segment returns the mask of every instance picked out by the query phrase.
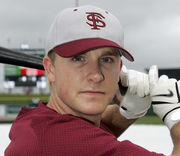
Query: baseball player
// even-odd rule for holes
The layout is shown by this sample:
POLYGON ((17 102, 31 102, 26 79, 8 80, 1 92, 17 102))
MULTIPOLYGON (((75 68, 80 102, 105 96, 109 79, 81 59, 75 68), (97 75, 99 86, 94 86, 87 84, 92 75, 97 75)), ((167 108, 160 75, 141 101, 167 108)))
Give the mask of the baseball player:
POLYGON ((5 152, 6 156, 82 156, 98 156, 102 155, 107 156, 116 156, 120 155, 125 156, 157 156, 164 155, 153 152, 147 150, 126 140, 121 142, 116 139, 137 119, 146 114, 152 99, 155 112, 162 118, 171 130, 172 138, 174 142, 174 148, 172 156, 180 154, 179 141, 180 124, 178 122, 180 118, 176 117, 174 121, 174 114, 177 114, 179 106, 179 81, 173 80, 167 78, 162 81, 162 77, 158 80, 156 67, 152 66, 148 74, 126 69, 122 64, 122 57, 127 58, 130 62, 134 60, 132 55, 128 51, 123 48, 123 31, 119 21, 114 15, 107 11, 94 6, 81 6, 83 7, 69 8, 61 11, 56 17, 50 28, 47 38, 46 49, 46 55, 43 60, 43 64, 50 84, 51 94, 47 103, 40 103, 37 108, 22 108, 13 125, 10 132, 10 136, 11 142, 5 152), (113 99, 118 104, 109 105, 113 99), (174 96, 165 96, 170 92, 174 96))

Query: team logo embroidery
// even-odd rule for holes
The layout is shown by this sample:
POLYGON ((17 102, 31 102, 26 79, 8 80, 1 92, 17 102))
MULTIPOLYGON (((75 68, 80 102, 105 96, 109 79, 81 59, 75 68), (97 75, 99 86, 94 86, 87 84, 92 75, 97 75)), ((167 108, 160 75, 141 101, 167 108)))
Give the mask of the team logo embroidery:
POLYGON ((100 30, 100 28, 102 28, 106 26, 105 22, 102 20, 106 18, 102 15, 102 14, 94 12, 86 12, 87 15, 88 13, 87 18, 87 20, 90 22, 86 22, 86 23, 93 28, 90 29, 100 30))

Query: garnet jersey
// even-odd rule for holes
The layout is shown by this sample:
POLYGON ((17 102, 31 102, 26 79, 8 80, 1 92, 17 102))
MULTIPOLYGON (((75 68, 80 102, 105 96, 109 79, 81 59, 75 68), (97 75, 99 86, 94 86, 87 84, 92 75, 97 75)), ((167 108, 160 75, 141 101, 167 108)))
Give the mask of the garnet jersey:
POLYGON ((40 103, 37 108, 22 108, 14 123, 11 128, 9 136, 10 136, 11 142, 7 148, 5 152, 5 156, 158 156, 162 155, 147 150, 128 141, 124 141, 120 142, 117 139, 107 127, 102 123, 100 127, 97 127, 90 122, 84 119, 70 115, 61 115, 49 108, 43 103, 40 103))

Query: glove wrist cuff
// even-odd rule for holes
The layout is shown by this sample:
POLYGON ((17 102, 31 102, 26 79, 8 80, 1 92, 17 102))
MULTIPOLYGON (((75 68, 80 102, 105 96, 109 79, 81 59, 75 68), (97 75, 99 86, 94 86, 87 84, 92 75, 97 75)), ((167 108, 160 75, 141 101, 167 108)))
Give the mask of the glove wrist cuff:
POLYGON ((120 111, 121 115, 122 115, 127 119, 136 119, 144 116, 147 112, 148 111, 145 111, 139 114, 135 114, 128 112, 120 107, 120 111))
POLYGON ((171 129, 176 123, 180 121, 180 108, 179 108, 177 109, 176 109, 166 115, 164 119, 164 123, 166 124, 170 131, 171 129))

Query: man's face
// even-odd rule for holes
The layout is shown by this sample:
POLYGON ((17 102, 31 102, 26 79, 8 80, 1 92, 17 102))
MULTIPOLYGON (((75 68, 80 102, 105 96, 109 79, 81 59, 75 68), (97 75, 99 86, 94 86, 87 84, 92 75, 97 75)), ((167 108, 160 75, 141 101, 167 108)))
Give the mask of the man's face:
POLYGON ((113 48, 105 47, 106 48, 101 48, 93 50, 77 56, 69 58, 64 58, 57 55, 54 64, 54 71, 53 75, 54 79, 51 83, 54 88, 52 91, 56 98, 56 103, 59 105, 64 106, 65 110, 66 109, 71 111, 66 114, 72 114, 99 115, 103 113, 106 107, 112 100, 118 87, 119 76, 120 72, 120 63, 121 61, 120 56, 117 52, 113 51, 113 48))

